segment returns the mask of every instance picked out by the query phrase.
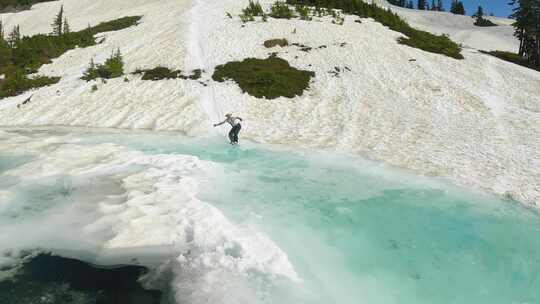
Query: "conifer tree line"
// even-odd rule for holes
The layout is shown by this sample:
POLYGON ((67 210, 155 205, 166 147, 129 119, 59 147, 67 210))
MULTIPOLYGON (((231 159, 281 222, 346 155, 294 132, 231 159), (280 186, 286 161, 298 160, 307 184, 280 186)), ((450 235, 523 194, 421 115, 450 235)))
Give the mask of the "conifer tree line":
MULTIPOLYGON (((11 32, 6 36, 5 29, 2 20, 0 20, 0 54, 2 54, 2 48, 6 47, 12 48, 16 48, 21 40, 20 26, 18 25, 14 26, 11 32)), ((64 10, 62 5, 59 12, 56 16, 52 24, 52 35, 59 36, 70 33, 70 27, 67 19, 64 15, 64 10)))
POLYGON ((34 4, 42 2, 54 1, 52 0, 0 0, 0 11, 1 11, 7 8, 11 8, 16 10, 19 9, 25 9, 29 8, 34 4))
POLYGON ((414 9, 414 4, 412 0, 389 0, 389 3, 397 6, 402 7, 413 9, 414 9))
POLYGON ((64 10, 63 5, 62 5, 51 26, 52 26, 52 35, 59 36, 63 35, 64 34, 68 34, 70 31, 70 27, 68 22, 67 17, 64 16, 64 10))
POLYGON ((479 6, 477 12, 471 16, 476 19, 475 20, 474 25, 479 26, 485 27, 492 26, 498 26, 489 20, 482 17, 484 17, 484 14, 482 6, 479 6))
POLYGON ((450 8, 450 12, 455 14, 464 15, 466 14, 466 12, 462 1, 454 0, 452 0, 450 8))
MULTIPOLYGON (((416 7, 420 10, 444 11, 444 5, 443 0, 431 0, 431 5, 429 4, 427 0, 419 0, 417 1, 417 5, 416 7)), ((414 2, 411 0, 389 0, 389 4, 390 3, 397 6, 413 9, 415 8, 414 2)))
POLYGON ((511 16, 509 17, 516 20, 513 25, 515 29, 514 35, 518 38, 520 42, 518 54, 519 56, 527 61, 534 66, 540 67, 540 0, 511 0, 509 4, 515 7, 511 16))

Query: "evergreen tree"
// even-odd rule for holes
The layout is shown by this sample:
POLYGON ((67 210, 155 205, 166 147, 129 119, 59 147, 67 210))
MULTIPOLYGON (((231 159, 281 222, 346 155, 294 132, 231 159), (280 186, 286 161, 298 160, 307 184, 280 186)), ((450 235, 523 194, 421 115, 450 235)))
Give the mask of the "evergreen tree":
POLYGON ((538 0, 511 0, 510 5, 516 6, 513 13, 510 17, 516 20, 513 25, 515 27, 515 31, 514 35, 520 40, 519 53, 517 54, 532 64, 540 67, 540 4, 538 0))
POLYGON ((69 34, 71 32, 70 27, 68 22, 67 17, 64 17, 63 28, 63 34, 69 34))
POLYGON ((426 0, 418 0, 418 4, 417 8, 420 10, 425 10, 426 8, 426 0))
POLYGON ((437 10, 437 6, 435 0, 432 0, 431 6, 431 10, 435 11, 437 10))
POLYGON ((482 6, 479 6, 477 12, 473 15, 472 16, 472 17, 481 18, 484 16, 483 10, 482 6))
POLYGON ((480 6, 479 5, 477 12, 471 17, 476 18, 474 25, 479 26, 485 27, 490 26, 496 26, 496 24, 495 24, 488 19, 483 18, 484 16, 483 8, 480 6))
POLYGON ((53 29, 52 34, 52 35, 61 36, 63 32, 64 12, 63 5, 62 5, 59 12, 54 19, 52 25, 51 25, 53 29))
POLYGON ((413 9, 414 9, 414 4, 412 0, 409 0, 407 4, 406 3, 406 8, 413 9))
POLYGON ((464 15, 465 15, 465 9, 462 1, 454 0, 452 0, 450 11, 451 12, 455 14, 464 15))
POLYGON ((6 41, 5 40, 5 35, 4 28, 2 20, 0 20, 0 42, 6 41))
POLYGON ((83 75, 82 79, 89 81, 95 79, 99 77, 97 68, 93 58, 91 58, 88 69, 83 73, 83 75))
POLYGON ((107 70, 108 70, 110 74, 109 78, 114 78, 119 77, 124 74, 123 73, 123 67, 124 65, 122 55, 120 49, 118 48, 116 52, 114 52, 110 58, 105 62, 105 66, 107 70))
POLYGON ((5 39, 5 33, 3 24, 1 20, 0 21, 0 74, 3 74, 2 68, 8 65, 11 60, 11 48, 10 48, 8 43, 5 39))
POLYGON ((457 5, 456 14, 463 15, 467 14, 466 13, 464 6, 462 1, 458 1, 457 5))
POLYGON ((3 74, 3 67, 7 66, 9 63, 11 59, 11 50, 8 44, 4 41, 0 41, 0 74, 3 74))
POLYGON ((437 5, 437 10, 440 11, 445 11, 444 6, 443 0, 438 0, 437 5))
POLYGON ((7 39, 10 48, 16 48, 21 40, 20 28, 18 25, 14 27, 12 31, 9 35, 8 40, 7 39))
POLYGON ((405 7, 406 5, 406 0, 389 0, 388 2, 393 5, 395 5, 401 7, 405 7))

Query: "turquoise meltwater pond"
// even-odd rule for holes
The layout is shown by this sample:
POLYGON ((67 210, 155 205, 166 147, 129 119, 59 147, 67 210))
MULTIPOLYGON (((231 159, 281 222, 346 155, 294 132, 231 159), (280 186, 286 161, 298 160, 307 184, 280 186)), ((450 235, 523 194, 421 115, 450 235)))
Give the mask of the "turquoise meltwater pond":
MULTIPOLYGON (((420 177, 354 156, 312 151, 289 151, 246 142, 239 147, 228 146, 221 138, 190 139, 172 134, 129 134, 85 132, 77 135, 82 145, 112 143, 149 154, 177 154, 190 155, 218 164, 222 170, 213 180, 215 184, 200 191, 200 199, 213 205, 235 224, 252 227, 269 238, 285 253, 302 282, 298 284, 279 284, 258 298, 262 303, 316 303, 417 304, 421 303, 522 304, 540 303, 540 214, 535 210, 527 209, 518 204, 453 186, 442 180, 420 177)), ((30 160, 30 155, 19 158, 0 156, 0 171, 30 160)))

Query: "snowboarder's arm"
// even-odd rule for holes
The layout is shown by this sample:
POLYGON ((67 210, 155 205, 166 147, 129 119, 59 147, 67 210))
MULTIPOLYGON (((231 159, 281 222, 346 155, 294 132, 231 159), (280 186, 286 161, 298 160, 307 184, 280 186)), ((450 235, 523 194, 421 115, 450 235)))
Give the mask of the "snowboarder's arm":
POLYGON ((214 123, 214 127, 219 126, 225 123, 227 121, 225 120, 219 123, 215 124, 214 123))
POLYGON ((235 117, 238 119, 243 122, 243 119, 240 117, 235 117))

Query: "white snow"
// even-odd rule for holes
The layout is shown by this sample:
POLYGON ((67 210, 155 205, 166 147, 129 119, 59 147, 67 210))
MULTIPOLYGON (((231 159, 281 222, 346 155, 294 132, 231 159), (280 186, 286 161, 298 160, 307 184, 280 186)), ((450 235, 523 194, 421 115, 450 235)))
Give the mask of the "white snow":
POLYGON ((437 34, 445 34, 450 36, 450 38, 466 47, 482 50, 495 50, 517 52, 519 44, 513 36, 514 29, 511 25, 513 21, 510 19, 488 16, 485 17, 499 26, 493 27, 478 27, 473 24, 475 19, 470 16, 455 15, 446 12, 426 11, 420 11, 391 6, 391 9, 395 11, 406 20, 413 27, 437 34))
MULTIPOLYGON (((210 126, 226 112, 236 113, 246 120, 241 136, 255 141, 303 147, 354 152, 426 175, 450 177, 458 184, 483 189, 533 205, 540 203, 540 73, 479 53, 477 49, 514 51, 517 45, 508 19, 494 18, 499 27, 487 28, 474 27, 472 18, 436 12, 423 12, 395 9, 414 26, 440 34, 445 33, 464 45, 464 60, 458 60, 397 44, 396 40, 401 34, 389 30, 373 20, 354 21, 356 17, 348 16, 343 26, 332 24, 328 17, 311 21, 269 19, 267 23, 260 21, 242 24, 237 16, 248 1, 224 0, 220 1, 200 0, 187 1, 65 0, 37 5, 30 11, 0 16, 9 25, 20 24, 24 35, 49 31, 50 21, 62 2, 74 29, 127 15, 145 15, 140 25, 126 30, 104 34, 105 43, 90 48, 73 50, 41 69, 42 74, 63 76, 59 84, 0 101, 0 125, 57 125, 174 130, 197 136, 217 132, 210 126), (316 71, 310 90, 301 97, 290 99, 260 100, 242 93, 236 84, 208 82, 215 65, 250 57, 264 58, 273 51, 296 67, 316 71), (194 81, 176 80, 144 82, 137 76, 129 76, 129 83, 119 79, 97 84, 98 91, 91 93, 93 82, 87 83, 79 79, 91 57, 101 62, 118 46, 124 54, 128 73, 139 67, 153 67, 159 64, 188 71, 197 68, 204 68, 203 80, 208 87, 194 81), (285 38, 314 48, 310 53, 303 52, 294 47, 266 49, 261 44, 270 38, 285 38), (33 93, 32 102, 19 108, 15 107, 33 93), (330 73, 336 66, 342 70, 338 78, 330 73), (233 19, 226 17, 226 11, 234 15, 233 19)), ((268 8, 272 0, 263 0, 262 5, 268 8)))

